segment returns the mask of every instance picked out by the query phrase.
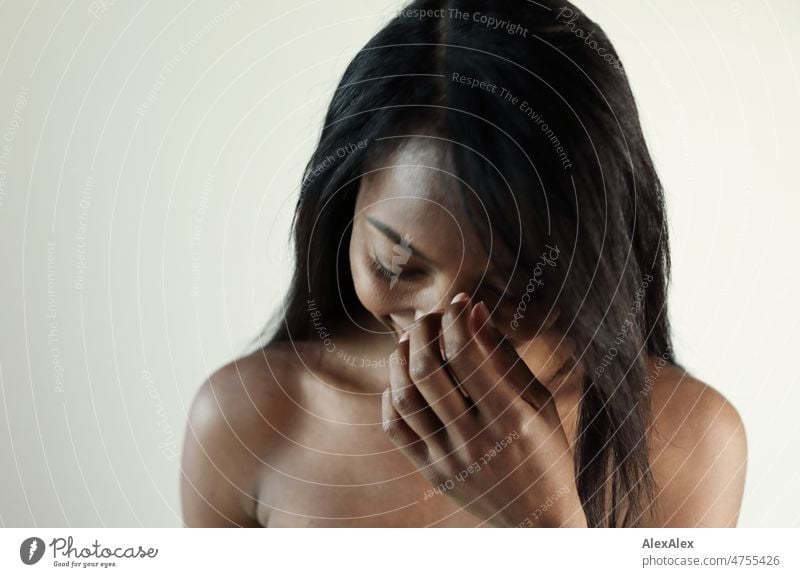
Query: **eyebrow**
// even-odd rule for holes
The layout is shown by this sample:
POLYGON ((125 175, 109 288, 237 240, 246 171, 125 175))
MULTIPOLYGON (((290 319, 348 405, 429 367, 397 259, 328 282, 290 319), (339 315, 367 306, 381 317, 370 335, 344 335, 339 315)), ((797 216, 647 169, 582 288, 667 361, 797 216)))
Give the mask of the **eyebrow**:
POLYGON ((402 236, 397 231, 386 224, 370 216, 365 216, 366 220, 376 229, 397 244, 404 245, 411 250, 413 256, 429 264, 433 264, 433 261, 423 253, 419 251, 409 242, 405 242, 402 236))

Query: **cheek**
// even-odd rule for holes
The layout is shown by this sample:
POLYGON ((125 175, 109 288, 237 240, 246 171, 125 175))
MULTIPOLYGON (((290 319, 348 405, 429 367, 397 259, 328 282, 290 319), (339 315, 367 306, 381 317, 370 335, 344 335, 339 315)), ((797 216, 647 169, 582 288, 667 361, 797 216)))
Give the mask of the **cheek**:
POLYGON ((381 292, 377 283, 368 270, 364 270, 364 265, 357 263, 351 262, 352 277, 356 294, 363 307, 373 314, 376 314, 376 309, 379 308, 381 299, 381 292))
POLYGON ((379 287, 375 278, 369 269, 369 265, 363 253, 363 242, 361 238, 362 234, 362 228, 357 224, 354 228, 351 238, 349 248, 349 257, 351 277, 353 281, 355 291, 358 298, 363 307, 373 314, 379 301, 379 287))
POLYGON ((391 314, 392 302, 388 294, 388 284, 375 276, 371 269, 371 264, 365 255, 350 253, 350 265, 353 282, 356 294, 362 306, 373 315, 379 317, 391 314))

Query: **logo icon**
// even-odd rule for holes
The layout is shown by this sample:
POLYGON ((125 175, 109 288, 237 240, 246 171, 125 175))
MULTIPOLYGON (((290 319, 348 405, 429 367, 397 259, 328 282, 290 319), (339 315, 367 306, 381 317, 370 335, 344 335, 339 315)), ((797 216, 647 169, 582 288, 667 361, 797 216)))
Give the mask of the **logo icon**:
POLYGON ((20 557, 23 563, 27 565, 32 565, 38 562, 43 556, 45 552, 45 543, 41 538, 35 537, 29 537, 23 541, 20 547, 20 557))
POLYGON ((411 242, 411 237, 405 233, 401 239, 401 243, 393 245, 393 255, 391 261, 391 271, 390 290, 393 289, 396 284, 403 269, 402 267, 406 264, 412 255, 411 242))

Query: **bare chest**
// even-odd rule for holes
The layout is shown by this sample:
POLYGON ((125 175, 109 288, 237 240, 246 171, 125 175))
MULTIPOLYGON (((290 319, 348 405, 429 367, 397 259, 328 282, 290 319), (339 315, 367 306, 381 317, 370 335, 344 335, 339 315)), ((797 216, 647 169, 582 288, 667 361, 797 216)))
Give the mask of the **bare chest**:
POLYGON ((434 493, 430 484, 384 433, 381 422, 380 395, 354 395, 324 387, 298 401, 297 419, 291 431, 286 431, 283 447, 264 462, 258 485, 258 519, 263 527, 373 527, 476 526, 481 522, 445 494, 434 493))
MULTIPOLYGON (((258 484, 258 520, 263 527, 476 527, 484 521, 467 511, 447 494, 446 487, 433 487, 386 435, 381 426, 380 395, 352 395, 330 388, 318 389, 298 401, 297 419, 291 431, 286 431, 284 446, 265 461, 258 484)), ((563 424, 568 438, 573 438, 575 415, 565 414, 563 424)))

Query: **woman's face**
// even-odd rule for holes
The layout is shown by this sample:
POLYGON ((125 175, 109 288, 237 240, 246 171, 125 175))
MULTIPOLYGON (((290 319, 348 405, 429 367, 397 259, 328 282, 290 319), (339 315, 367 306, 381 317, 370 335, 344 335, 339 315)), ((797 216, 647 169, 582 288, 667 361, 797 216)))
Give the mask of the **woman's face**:
POLYGON ((369 312, 399 333, 411 327, 417 315, 445 307, 457 293, 465 292, 477 302, 483 300, 491 312, 494 323, 513 340, 526 340, 542 323, 529 305, 525 321, 515 331, 510 329, 512 319, 519 306, 528 279, 521 270, 512 279, 496 270, 492 263, 498 255, 499 243, 494 243, 494 259, 484 249, 469 220, 451 191, 457 179, 442 169, 434 149, 417 140, 401 149, 386 163, 362 178, 356 206, 349 253, 353 280, 358 298, 369 312))

